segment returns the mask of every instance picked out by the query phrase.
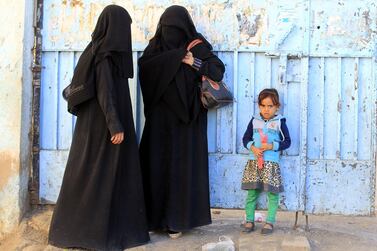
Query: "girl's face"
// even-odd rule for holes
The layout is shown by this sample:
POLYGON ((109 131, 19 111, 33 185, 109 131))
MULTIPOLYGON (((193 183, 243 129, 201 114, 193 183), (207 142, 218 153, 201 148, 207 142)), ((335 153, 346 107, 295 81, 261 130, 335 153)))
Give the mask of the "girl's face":
POLYGON ((272 99, 270 97, 266 97, 266 98, 262 100, 260 105, 259 106, 260 112, 263 118, 264 119, 268 120, 274 117, 279 107, 273 103, 272 99))

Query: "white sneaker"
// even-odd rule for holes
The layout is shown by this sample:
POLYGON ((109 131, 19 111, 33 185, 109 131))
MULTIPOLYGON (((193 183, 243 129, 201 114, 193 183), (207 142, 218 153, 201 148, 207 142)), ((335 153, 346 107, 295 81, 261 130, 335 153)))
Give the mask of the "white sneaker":
POLYGON ((178 232, 168 231, 168 234, 171 239, 176 239, 182 236, 182 232, 178 232))

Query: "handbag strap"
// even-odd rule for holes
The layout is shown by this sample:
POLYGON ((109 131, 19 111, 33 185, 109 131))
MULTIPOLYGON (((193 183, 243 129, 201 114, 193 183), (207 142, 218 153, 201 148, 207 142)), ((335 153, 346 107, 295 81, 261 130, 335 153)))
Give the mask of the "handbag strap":
POLYGON ((220 86, 219 83, 218 83, 215 81, 203 75, 202 78, 202 82, 207 80, 209 84, 210 84, 212 88, 216 90, 220 90, 220 86))
MULTIPOLYGON (((213 89, 218 90, 220 89, 220 87, 218 83, 203 75, 202 77, 202 81, 208 80, 207 81, 209 82, 213 89)), ((190 43, 187 47, 187 51, 189 51, 195 46, 201 43, 203 43, 204 42, 200 39, 196 39, 191 42, 190 43)))
POLYGON ((192 41, 191 41, 189 45, 187 47, 187 51, 189 51, 194 47, 199 44, 203 42, 201 39, 196 39, 192 41))

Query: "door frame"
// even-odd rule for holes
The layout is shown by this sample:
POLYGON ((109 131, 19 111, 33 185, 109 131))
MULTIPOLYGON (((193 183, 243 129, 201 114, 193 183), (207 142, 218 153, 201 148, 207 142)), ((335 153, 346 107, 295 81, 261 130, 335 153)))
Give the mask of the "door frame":
POLYGON ((33 21, 34 33, 33 57, 33 61, 31 66, 32 74, 32 110, 31 133, 31 139, 32 143, 31 152, 31 166, 29 176, 29 182, 28 187, 31 205, 36 205, 40 204, 39 193, 39 183, 40 163, 39 159, 40 145, 40 105, 41 83, 42 59, 42 33, 41 33, 43 21, 43 0, 34 0, 33 21))

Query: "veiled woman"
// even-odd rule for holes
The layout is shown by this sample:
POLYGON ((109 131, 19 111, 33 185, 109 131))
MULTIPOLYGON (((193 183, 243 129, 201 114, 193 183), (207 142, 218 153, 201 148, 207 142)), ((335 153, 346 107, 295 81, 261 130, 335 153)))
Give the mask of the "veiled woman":
POLYGON ((99 17, 91 41, 84 51, 75 70, 71 85, 64 92, 64 97, 68 100, 68 110, 77 115, 77 121, 67 164, 59 197, 53 215, 49 235, 49 243, 59 247, 77 247, 94 250, 121 250, 146 243, 149 239, 146 220, 141 173, 128 84, 128 78, 133 77, 133 70, 131 46, 131 19, 127 11, 120 6, 110 5, 105 8, 99 17))
POLYGON ((202 35, 198 33, 188 12, 183 6, 171 6, 165 10, 160 19, 155 35, 150 41, 139 61, 139 75, 144 104, 145 124, 140 147, 140 154, 144 185, 148 224, 150 230, 167 230, 172 238, 179 237, 182 231, 211 223, 209 194, 207 131, 207 110, 201 105, 199 85, 203 74, 217 81, 222 79, 224 71, 224 65, 212 52, 212 46, 202 35), (190 52, 186 50, 189 43, 198 38, 204 42, 196 46, 190 52))

